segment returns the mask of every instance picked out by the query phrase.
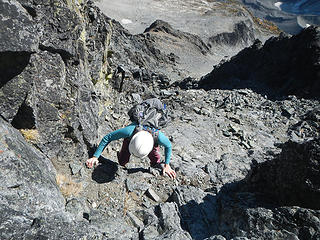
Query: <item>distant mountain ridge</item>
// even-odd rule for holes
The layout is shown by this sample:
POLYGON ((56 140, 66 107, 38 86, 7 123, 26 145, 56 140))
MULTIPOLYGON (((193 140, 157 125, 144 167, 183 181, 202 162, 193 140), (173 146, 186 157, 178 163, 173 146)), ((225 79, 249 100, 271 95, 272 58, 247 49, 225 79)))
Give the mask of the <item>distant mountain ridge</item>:
POLYGON ((314 0, 282 0, 284 1, 272 0, 263 1, 261 0, 238 0, 241 2, 248 8, 252 11, 255 16, 266 19, 274 23, 281 29, 287 33, 291 34, 295 34, 299 33, 302 29, 311 25, 320 25, 320 1, 314 0))

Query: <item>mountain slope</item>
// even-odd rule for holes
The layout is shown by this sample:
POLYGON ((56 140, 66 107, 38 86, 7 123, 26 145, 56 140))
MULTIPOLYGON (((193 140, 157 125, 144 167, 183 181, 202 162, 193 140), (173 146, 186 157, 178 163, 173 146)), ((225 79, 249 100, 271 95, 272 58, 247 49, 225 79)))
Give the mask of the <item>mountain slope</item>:
MULTIPOLYGON (((176 29, 165 21, 154 21, 143 34, 132 35, 116 21, 106 16, 90 1, 17 1, 0 1, 0 9, 11 9, 1 12, 0 32, 0 65, 3 71, 0 88, 0 178, 2 183, 0 202, 0 239, 182 239, 318 239, 320 234, 319 223, 319 142, 320 122, 319 101, 311 97, 306 99, 291 95, 274 100, 249 88, 233 89, 201 89, 197 78, 186 77, 195 70, 188 65, 195 58, 200 59, 210 51, 222 49, 233 44, 240 48, 250 43, 251 29, 241 24, 232 32, 219 34, 212 41, 211 47, 196 34, 176 29), (121 146, 121 141, 112 142, 104 151, 95 170, 86 168, 85 162, 105 134, 129 124, 128 109, 134 104, 149 97, 158 97, 169 107, 172 120, 169 126, 162 130, 172 142, 172 159, 170 164, 177 172, 177 179, 173 181, 150 166, 148 160, 132 158, 125 169, 118 164, 116 154, 121 146), (185 61, 188 51, 192 53, 188 64, 185 61)), ((271 38, 264 47, 252 46, 230 60, 231 64, 245 54, 249 63, 260 62, 256 57, 251 60, 250 49, 257 55, 268 47, 275 59, 284 57, 278 49, 284 45, 301 46, 306 52, 310 46, 314 49, 319 46, 319 40, 309 33, 318 33, 316 28, 305 29, 304 36, 271 38), (304 44, 294 42, 300 39, 304 44)), ((223 62, 212 70, 225 73, 223 62)), ((315 63, 308 68, 312 73, 319 68, 315 63)), ((310 88, 307 81, 302 89, 310 88)), ((311 56, 320 57, 315 50, 311 56)))

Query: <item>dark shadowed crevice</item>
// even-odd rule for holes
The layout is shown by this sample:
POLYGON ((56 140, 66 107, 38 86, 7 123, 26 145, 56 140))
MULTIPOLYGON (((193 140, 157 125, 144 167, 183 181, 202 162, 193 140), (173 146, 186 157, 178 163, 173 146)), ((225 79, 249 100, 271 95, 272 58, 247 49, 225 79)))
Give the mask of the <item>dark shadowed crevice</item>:
POLYGON ((78 143, 79 141, 77 137, 73 127, 71 126, 67 126, 67 129, 64 133, 65 138, 71 139, 74 143, 78 143))
POLYGON ((89 214, 84 212, 83 214, 83 218, 89 221, 90 221, 90 217, 89 214))
POLYGON ((34 18, 38 15, 37 14, 35 9, 31 7, 26 5, 22 5, 31 16, 33 18, 34 18))
POLYGON ((1 88, 8 82, 13 78, 21 73, 25 68, 28 64, 30 59, 31 53, 27 52, 1 52, 0 55, 0 88, 1 88))
POLYGON ((70 53, 62 49, 59 49, 51 47, 45 46, 41 44, 39 45, 39 49, 43 51, 47 51, 54 54, 59 54, 66 65, 67 63, 71 58, 72 60, 73 55, 70 53))
POLYGON ((85 144, 87 148, 88 157, 89 155, 90 157, 93 156, 94 153, 97 147, 96 144, 91 144, 87 138, 83 135, 83 139, 85 144))
POLYGON ((29 106, 25 104, 25 101, 20 107, 17 113, 12 122, 13 127, 14 127, 17 129, 31 129, 35 128, 35 118, 33 113, 33 109, 29 106))
POLYGON ((159 221, 159 225, 161 228, 162 229, 166 228, 164 227, 164 223, 163 214, 162 214, 160 205, 156 205, 158 206, 155 206, 154 211, 155 215, 157 216, 159 221))

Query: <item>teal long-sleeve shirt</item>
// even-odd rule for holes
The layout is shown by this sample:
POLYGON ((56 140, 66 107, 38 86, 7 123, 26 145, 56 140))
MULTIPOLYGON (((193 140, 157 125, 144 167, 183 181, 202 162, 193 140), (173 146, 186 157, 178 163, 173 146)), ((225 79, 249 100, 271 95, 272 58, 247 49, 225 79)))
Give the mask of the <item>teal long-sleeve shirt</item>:
MULTIPOLYGON (((112 132, 104 136, 94 154, 95 157, 99 158, 101 154, 107 145, 111 142, 122 138, 126 138, 130 137, 133 133, 137 125, 133 123, 125 127, 112 132)), ((164 147, 165 149, 165 164, 169 164, 171 157, 172 148, 171 143, 167 137, 160 131, 159 130, 158 139, 158 144, 164 147)))

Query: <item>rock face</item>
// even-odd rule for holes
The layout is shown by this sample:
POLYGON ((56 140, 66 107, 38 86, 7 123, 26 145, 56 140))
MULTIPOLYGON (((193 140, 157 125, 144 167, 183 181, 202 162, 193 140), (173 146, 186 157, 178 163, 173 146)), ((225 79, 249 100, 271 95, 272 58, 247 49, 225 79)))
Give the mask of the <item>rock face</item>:
MULTIPOLYGON (((6 42, 13 43, 20 48, 12 48, 10 44, 7 50, 4 45, 0 51, 1 66, 8 70, 2 75, 0 92, 1 106, 1 115, 18 129, 37 130, 39 135, 35 143, 50 159, 63 160, 82 158, 86 157, 96 137, 97 115, 92 113, 99 113, 98 100, 94 93, 94 84, 103 78, 107 69, 106 64, 108 37, 110 26, 106 17, 99 15, 91 2, 83 6, 67 2, 55 1, 51 8, 49 2, 37 5, 31 1, 13 1, 9 2, 5 1, 0 4, 3 9, 15 9, 21 12, 9 22, 5 21, 1 22, 3 30, 2 36, 7 36, 12 39, 6 42), (12 28, 19 30, 19 34, 13 35, 12 28), (21 38, 21 34, 26 38, 21 38)), ((3 14, 9 14, 5 10, 3 14)))
MULTIPOLYGON (((232 33, 222 32, 210 38, 211 44, 193 33, 177 30, 165 21, 157 20, 140 35, 132 35, 117 22, 103 15, 92 1, 4 1, 0 2, 1 29, 0 58, 1 81, 0 94, 0 179, 2 184, 0 198, 0 239, 188 239, 207 240, 220 239, 320 239, 319 152, 320 122, 318 94, 319 28, 310 27, 297 36, 272 38, 263 46, 257 42, 227 62, 214 67, 213 71, 199 80, 188 73, 198 70, 209 53, 229 46, 246 47, 255 39, 249 23, 239 23, 232 33), (149 97, 158 97, 170 108, 172 121, 163 131, 172 143, 172 159, 170 164, 177 172, 177 179, 173 180, 161 175, 160 169, 150 167, 148 160, 131 158, 125 169, 118 164, 116 154, 122 142, 110 142, 99 160, 100 164, 93 170, 83 166, 99 141, 106 133, 129 124, 127 112, 131 105, 149 97), (262 95, 257 83, 270 86, 269 96, 285 95, 275 100, 262 95), (224 77, 234 86, 225 86, 224 77)), ((226 8, 232 12, 231 4, 226 8)), ((221 2, 214 2, 221 7, 221 2)))
POLYGON ((251 87, 257 91, 268 95, 267 89, 271 89, 272 94, 289 95, 295 95, 307 98, 319 98, 320 87, 319 64, 320 38, 319 37, 320 31, 319 27, 309 27, 296 36, 291 37, 281 36, 277 38, 271 38, 262 46, 260 42, 257 42, 252 46, 243 50, 229 61, 222 63, 210 73, 201 79, 199 86, 206 89, 211 88, 220 88, 227 89, 247 87, 251 87))
POLYGON ((319 139, 301 144, 290 142, 283 145, 281 153, 270 161, 254 165, 250 173, 241 181, 225 184, 218 194, 204 192, 197 188, 188 186, 177 187, 171 200, 178 204, 183 228, 188 230, 193 239, 207 239, 210 235, 212 239, 218 238, 225 239, 236 239, 240 237, 247 239, 317 239, 319 235, 319 181, 313 177, 319 175, 319 165, 317 160, 319 152, 319 139), (306 208, 294 207, 287 207, 296 205, 306 208))
POLYGON ((18 131, 2 119, 0 119, 0 166, 1 170, 0 178, 2 182, 1 191, 1 201, 0 213, 1 217, 0 232, 1 239, 33 239, 39 237, 47 239, 73 239, 76 233, 78 240, 85 236, 89 237, 98 237, 102 238, 102 233, 89 226, 83 227, 87 224, 84 222, 75 222, 73 215, 65 213, 65 201, 56 183, 56 172, 50 160, 42 153, 27 143, 19 131, 18 131))
POLYGON ((233 185, 228 186, 220 192, 218 199, 221 203, 225 211, 222 218, 226 217, 225 223, 229 226, 233 225, 227 222, 230 217, 234 220, 237 227, 231 227, 232 231, 238 232, 238 235, 242 231, 245 237, 252 239, 286 239, 290 238, 307 239, 317 239, 319 236, 319 230, 318 226, 319 218, 319 205, 317 199, 319 199, 319 185, 318 180, 313 177, 319 173, 319 166, 317 161, 319 150, 319 139, 300 143, 289 142, 282 145, 282 152, 271 160, 260 164, 254 163, 250 174, 248 174, 247 178, 233 185), (267 229, 263 235, 258 229, 267 229), (240 206, 240 209, 235 209, 235 205, 240 206), (239 201, 243 203, 239 205, 235 203, 239 201), (290 206, 301 206, 299 207, 288 207, 290 206))
POLYGON ((11 208, 17 211, 24 211, 27 213, 35 215, 37 213, 41 211, 46 211, 50 212, 59 211, 64 209, 64 200, 55 182, 55 170, 51 162, 41 153, 27 144, 21 134, 2 119, 1 120, 1 179, 5 184, 2 190, 2 201, 7 204, 11 208))
POLYGON ((1 52, 20 52, 31 53, 36 51, 38 47, 39 41, 39 37, 37 33, 36 29, 32 24, 32 16, 30 16, 26 9, 21 6, 18 2, 2 1, 0 6, 1 14, 1 32, 4 34, 1 34, 1 42, 0 46, 1 52), (16 18, 12 18, 12 16, 17 16, 16 18))

